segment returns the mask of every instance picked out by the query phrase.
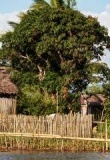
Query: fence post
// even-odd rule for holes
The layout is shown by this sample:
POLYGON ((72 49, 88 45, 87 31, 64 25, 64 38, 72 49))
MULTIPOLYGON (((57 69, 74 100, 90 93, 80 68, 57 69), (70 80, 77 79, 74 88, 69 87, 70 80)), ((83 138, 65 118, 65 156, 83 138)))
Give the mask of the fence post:
POLYGON ((107 123, 107 118, 105 121, 105 134, 106 146, 106 152, 108 149, 108 141, 107 143, 108 136, 107 123))

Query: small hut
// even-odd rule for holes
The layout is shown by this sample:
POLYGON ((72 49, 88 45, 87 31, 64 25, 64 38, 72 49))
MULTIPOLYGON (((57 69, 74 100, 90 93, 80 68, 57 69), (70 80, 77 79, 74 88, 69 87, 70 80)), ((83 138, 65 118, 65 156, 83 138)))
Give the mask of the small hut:
POLYGON ((15 84, 12 83, 10 77, 10 73, 9 75, 8 71, 6 67, 0 67, 0 114, 16 114, 16 103, 17 99, 16 98, 18 90, 15 84))
POLYGON ((94 117, 101 117, 104 107, 104 102, 105 100, 103 95, 101 94, 88 94, 90 95, 83 94, 85 95, 81 95, 80 99, 81 109, 82 114, 92 114, 96 116, 94 117), (85 111, 84 109, 85 106, 85 111))

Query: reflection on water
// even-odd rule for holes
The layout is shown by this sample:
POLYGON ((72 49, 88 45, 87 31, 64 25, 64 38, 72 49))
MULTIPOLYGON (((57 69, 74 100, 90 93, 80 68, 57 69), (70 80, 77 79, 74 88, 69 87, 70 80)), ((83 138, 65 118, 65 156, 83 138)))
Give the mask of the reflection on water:
POLYGON ((62 152, 63 153, 55 152, 37 152, 31 153, 33 152, 29 153, 15 152, 0 152, 0 160, 110 160, 110 153, 99 153, 91 152, 87 153, 89 152, 76 153, 62 152))

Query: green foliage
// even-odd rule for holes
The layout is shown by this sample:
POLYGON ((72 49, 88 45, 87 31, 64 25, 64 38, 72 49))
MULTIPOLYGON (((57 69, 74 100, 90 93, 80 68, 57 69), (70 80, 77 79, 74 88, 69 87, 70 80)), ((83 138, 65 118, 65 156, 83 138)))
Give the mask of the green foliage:
POLYGON ((104 111, 104 118, 108 118, 106 119, 110 120, 110 98, 108 99, 105 100, 104 108, 105 106, 104 111))
POLYGON ((103 85, 104 91, 104 93, 105 97, 109 98, 110 96, 110 81, 109 81, 103 85))
POLYGON ((45 87, 48 93, 55 93, 58 91, 56 90, 61 90, 62 83, 61 76, 60 76, 56 73, 48 71, 47 71, 46 75, 44 79, 45 80, 43 80, 41 85, 45 87))
POLYGON ((103 89, 102 84, 94 83, 96 84, 91 84, 91 86, 88 86, 86 90, 87 93, 98 94, 103 94, 103 89))
POLYGON ((31 9, 39 10, 39 9, 47 7, 50 7, 58 9, 63 9, 72 8, 73 9, 75 5, 76 7, 76 0, 50 0, 48 4, 45 0, 34 0, 34 3, 31 7, 31 9))
POLYGON ((105 114, 106 118, 110 119, 110 81, 108 82, 107 83, 103 85, 105 98, 105 114))
POLYGON ((44 95, 40 93, 37 86, 32 86, 26 85, 22 88, 21 88, 19 97, 18 98, 18 103, 19 107, 17 111, 17 113, 21 113, 31 115, 42 115, 46 113, 48 114, 52 112, 55 112, 56 110, 55 106, 52 103, 51 99, 46 99, 46 101, 44 95))
POLYGON ((110 81, 109 81, 103 85, 103 89, 104 87, 103 92, 103 93, 105 96, 105 102, 104 107, 105 105, 105 112, 104 110, 105 114, 105 117, 109 119, 110 119, 110 81))
POLYGON ((37 84, 36 83, 38 80, 36 73, 32 72, 23 72, 25 71, 20 72, 17 70, 11 70, 10 74, 12 79, 13 79, 14 83, 21 88, 26 84, 31 85, 37 84))
POLYGON ((89 75, 91 78, 91 83, 100 83, 105 84, 109 79, 110 81, 110 69, 107 65, 106 63, 94 62, 93 62, 89 65, 88 69, 89 73, 89 75))
POLYGON ((59 99, 59 112, 61 113, 65 113, 66 114, 70 112, 71 110, 74 114, 74 112, 79 112, 80 110, 79 98, 79 94, 76 94, 68 93, 67 97, 63 98, 65 97, 60 96, 59 99))
POLYGON ((75 98, 72 92, 77 93, 85 89, 88 84, 93 81, 93 74, 101 74, 103 78, 98 79, 102 81, 107 81, 109 77, 108 74, 108 67, 104 65, 100 66, 95 63, 91 65, 91 63, 94 59, 96 61, 101 59, 105 47, 108 46, 109 39, 107 31, 104 27, 100 25, 96 18, 90 16, 86 17, 78 11, 66 8, 67 9, 58 9, 49 7, 45 7, 42 9, 31 9, 23 16, 20 23, 16 25, 13 32, 8 32, 1 37, 2 47, 1 51, 2 53, 2 58, 4 57, 11 60, 11 66, 14 71, 12 75, 13 80, 17 85, 19 89, 19 94, 18 111, 27 114, 38 114, 51 113, 56 111, 56 105, 57 99, 56 94, 58 91, 58 99, 59 111, 62 112, 69 110, 76 110, 77 110, 78 106, 73 100, 75 98), (63 87, 66 88, 66 92, 64 93, 63 87), (75 104, 75 109, 74 109, 73 109, 75 104))

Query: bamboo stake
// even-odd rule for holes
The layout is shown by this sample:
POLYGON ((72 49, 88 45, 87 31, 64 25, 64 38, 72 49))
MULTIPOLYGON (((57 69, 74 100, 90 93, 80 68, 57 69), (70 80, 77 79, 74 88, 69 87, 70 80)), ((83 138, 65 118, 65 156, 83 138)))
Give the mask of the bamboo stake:
POLYGON ((108 139, 107 130, 107 118, 105 121, 105 134, 106 146, 106 152, 108 150, 108 146, 107 137, 108 139))

